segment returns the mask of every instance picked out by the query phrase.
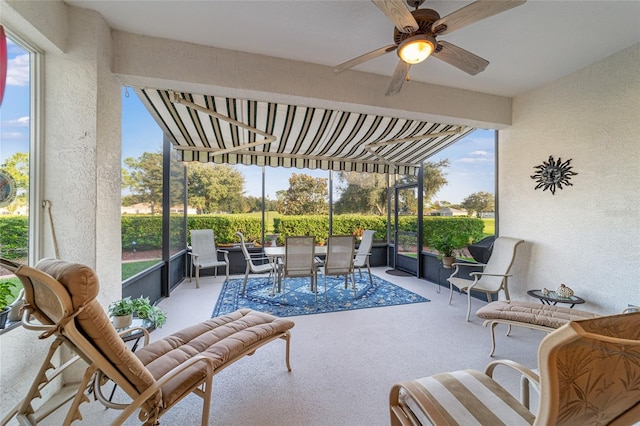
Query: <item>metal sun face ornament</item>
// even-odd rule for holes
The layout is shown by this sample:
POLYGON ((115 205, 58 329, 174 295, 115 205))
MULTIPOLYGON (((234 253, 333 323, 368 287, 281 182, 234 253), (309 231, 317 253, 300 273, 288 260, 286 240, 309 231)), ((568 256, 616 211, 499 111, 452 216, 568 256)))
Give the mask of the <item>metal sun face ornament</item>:
POLYGON ((570 182, 571 176, 577 175, 577 173, 572 171, 572 166, 570 166, 571 159, 564 162, 559 157, 555 162, 553 156, 549 156, 548 162, 544 162, 540 165, 533 167, 537 172, 529 177, 537 181, 536 190, 542 188, 544 192, 548 188, 554 196, 556 188, 563 189, 563 186, 573 186, 570 182))

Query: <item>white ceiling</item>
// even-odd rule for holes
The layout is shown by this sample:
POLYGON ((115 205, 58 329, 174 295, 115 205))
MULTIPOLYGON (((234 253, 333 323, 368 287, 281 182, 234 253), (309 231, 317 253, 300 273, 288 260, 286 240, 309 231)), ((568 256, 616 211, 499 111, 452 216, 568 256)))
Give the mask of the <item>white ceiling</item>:
MULTIPOLYGON (((330 1, 299 0, 295 1, 178 1, 160 0, 130 1, 66 0, 68 4, 98 11, 114 29, 145 35, 326 65, 334 66, 367 52, 392 43, 393 25, 371 2, 366 0, 330 1)), ((411 68, 411 80, 511 97, 526 92, 575 71, 640 41, 640 1, 584 1, 530 0, 521 6, 440 37, 490 61, 486 70, 475 76, 470 76, 433 57, 411 68)), ((398 59, 393 52, 358 66, 356 70, 391 76, 398 59)), ((471 2, 454 0, 439 1, 428 0, 420 7, 434 9, 444 16, 471 2)))

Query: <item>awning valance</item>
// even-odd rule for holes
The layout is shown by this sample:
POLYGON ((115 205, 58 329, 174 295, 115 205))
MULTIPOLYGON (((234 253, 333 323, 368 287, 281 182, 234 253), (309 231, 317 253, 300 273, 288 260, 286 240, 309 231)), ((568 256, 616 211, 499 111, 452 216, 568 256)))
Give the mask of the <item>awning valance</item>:
POLYGON ((136 91, 160 126, 172 141, 184 161, 216 162, 221 163, 379 173, 414 174, 422 161, 471 132, 474 128, 376 115, 244 99, 239 99, 136 87, 136 91))

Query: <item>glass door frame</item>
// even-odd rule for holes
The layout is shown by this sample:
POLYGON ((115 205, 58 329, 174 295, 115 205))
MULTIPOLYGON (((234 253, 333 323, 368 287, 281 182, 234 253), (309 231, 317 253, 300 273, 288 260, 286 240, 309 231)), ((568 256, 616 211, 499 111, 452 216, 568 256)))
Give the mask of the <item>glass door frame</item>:
POLYGON ((424 176, 422 163, 418 171, 417 182, 398 184, 396 183, 393 189, 394 193, 394 227, 393 244, 394 268, 415 274, 416 277, 420 278, 422 269, 423 233, 423 176, 424 176), (399 259, 400 254, 399 249, 398 237, 399 233, 398 222, 398 214, 399 210, 398 205, 399 199, 398 195, 401 190, 416 188, 417 213, 416 211, 417 221, 416 242, 416 255, 415 270, 408 268, 409 270, 399 268, 400 264, 399 259))

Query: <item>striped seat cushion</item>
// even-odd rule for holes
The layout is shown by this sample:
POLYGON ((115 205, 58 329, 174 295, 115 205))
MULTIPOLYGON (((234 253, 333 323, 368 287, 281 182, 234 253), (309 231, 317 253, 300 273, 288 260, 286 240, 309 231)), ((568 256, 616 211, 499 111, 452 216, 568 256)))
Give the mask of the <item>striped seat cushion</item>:
POLYGON ((403 383, 400 393, 401 404, 408 408, 418 421, 424 425, 507 425, 512 426, 533 424, 535 416, 501 386, 485 374, 474 370, 465 370, 455 372, 443 373, 403 383))

